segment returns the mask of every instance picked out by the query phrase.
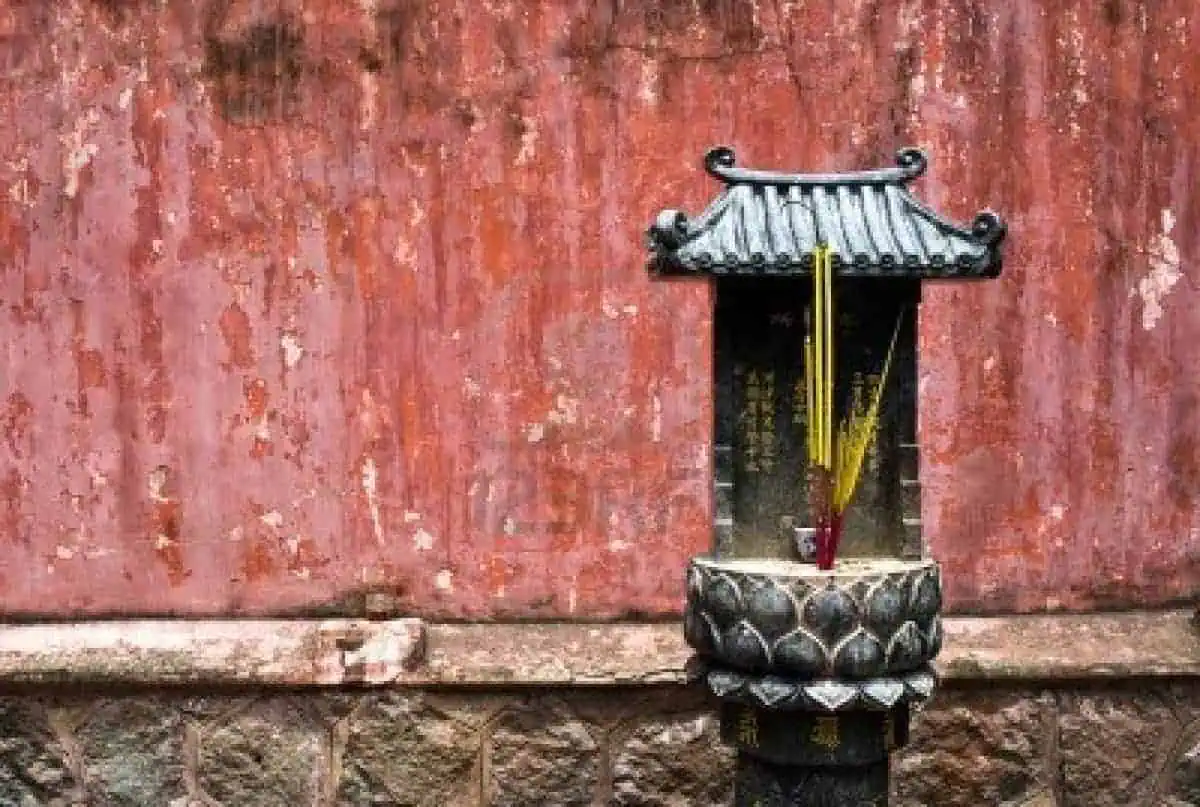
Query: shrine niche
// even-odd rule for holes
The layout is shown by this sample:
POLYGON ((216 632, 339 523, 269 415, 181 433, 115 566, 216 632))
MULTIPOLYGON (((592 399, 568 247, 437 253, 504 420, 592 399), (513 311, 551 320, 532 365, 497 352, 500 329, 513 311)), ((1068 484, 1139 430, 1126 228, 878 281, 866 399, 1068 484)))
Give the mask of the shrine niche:
POLYGON ((725 186, 704 212, 693 218, 673 209, 660 213, 648 232, 652 275, 705 277, 714 283, 713 552, 689 564, 684 631, 697 653, 695 671, 722 702, 722 735, 738 749, 737 805, 886 804, 889 751, 905 742, 910 707, 931 696, 935 681, 929 664, 941 648, 941 577, 937 563, 926 557, 921 525, 917 403, 917 322, 923 282, 991 279, 999 275, 1005 226, 996 214, 982 211, 969 226, 959 226, 919 201, 908 186, 926 170, 926 156, 917 149, 902 149, 893 168, 829 174, 796 174, 738 168, 730 148, 714 148, 705 156, 705 170, 725 186))
POLYGON ((673 209, 660 214, 649 232, 653 274, 712 278, 716 281, 714 421, 715 495, 714 550, 718 556, 791 557, 804 554, 805 542, 796 547, 795 530, 815 529, 810 502, 804 341, 813 322, 813 270, 826 261, 831 267, 834 356, 832 410, 841 414, 854 407, 857 397, 882 383, 878 420, 852 504, 845 514, 843 556, 917 557, 921 554, 920 493, 916 439, 916 342, 918 306, 922 281, 993 278, 1000 272, 1004 223, 990 211, 979 214, 969 229, 956 226, 917 200, 907 186, 924 172, 927 158, 916 148, 899 152, 896 168, 836 174, 793 174, 737 168, 732 150, 717 147, 706 155, 705 168, 726 186, 708 209, 693 219, 673 209), (890 349, 889 377, 881 376, 890 349))

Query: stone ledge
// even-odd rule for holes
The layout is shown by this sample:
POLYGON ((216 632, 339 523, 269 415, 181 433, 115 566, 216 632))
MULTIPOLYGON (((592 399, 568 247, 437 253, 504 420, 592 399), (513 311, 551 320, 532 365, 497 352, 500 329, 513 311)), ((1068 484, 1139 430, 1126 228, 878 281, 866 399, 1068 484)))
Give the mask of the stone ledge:
POLYGON ((1047 680, 1191 677, 1200 676, 1200 633, 1193 627, 1190 611, 1173 611, 1072 615, 1048 615, 981 618, 957 618, 945 620, 945 645, 936 665, 943 679, 1032 681, 1047 680))
MULTIPOLYGON (((1200 677, 1200 634, 1191 625, 1189 611, 1106 614, 949 618, 944 621, 944 647, 934 666, 943 681, 1107 680, 1136 677, 1200 677)), ((692 652, 683 642, 680 625, 670 623, 649 625, 483 624, 430 626, 426 664, 401 677, 404 682, 489 686, 502 685, 590 685, 676 683, 685 680, 683 669, 692 652)))
POLYGON ((377 622, 358 620, 143 620, 0 626, 0 683, 19 684, 80 683, 159 686, 205 684, 220 686, 339 686, 349 684, 384 684, 395 680, 423 657, 424 624, 415 618, 377 622))
MULTIPOLYGON (((563 624, 424 624, 416 619, 387 620, 149 620, 0 626, 0 684, 84 683, 137 686, 187 685, 280 687, 399 686, 508 687, 539 686, 605 687, 683 683, 689 652, 677 623, 563 624)), ((936 664, 940 677, 949 682, 991 681, 1110 680, 1129 678, 1200 678, 1200 635, 1192 625, 1190 611, 1111 614, 953 618, 944 621, 945 646, 936 664)))

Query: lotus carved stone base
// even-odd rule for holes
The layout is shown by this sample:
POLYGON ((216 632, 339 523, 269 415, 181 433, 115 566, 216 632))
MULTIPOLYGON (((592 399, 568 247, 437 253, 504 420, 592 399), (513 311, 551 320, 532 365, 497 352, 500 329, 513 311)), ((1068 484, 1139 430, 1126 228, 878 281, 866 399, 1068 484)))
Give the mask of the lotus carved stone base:
POLYGON ((839 562, 832 570, 822 571, 812 564, 775 560, 728 559, 694 558, 687 571, 687 601, 684 624, 685 638, 703 659, 731 670, 776 675, 792 679, 861 679, 893 677, 925 668, 941 649, 941 584, 938 566, 931 560, 852 559, 839 562))

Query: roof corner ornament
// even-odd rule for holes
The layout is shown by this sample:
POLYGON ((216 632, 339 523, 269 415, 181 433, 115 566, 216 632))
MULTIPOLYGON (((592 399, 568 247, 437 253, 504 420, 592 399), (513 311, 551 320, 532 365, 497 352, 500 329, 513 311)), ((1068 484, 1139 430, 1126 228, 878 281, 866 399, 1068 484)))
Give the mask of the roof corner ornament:
POLYGON ((660 212, 648 230, 647 235, 651 249, 670 250, 676 249, 685 242, 688 234, 688 216, 680 210, 667 209, 660 212))
POLYGON ((988 246, 996 245, 1004 238, 1007 228, 1001 217, 996 213, 990 210, 985 210, 976 215, 972 223, 971 232, 980 242, 988 246))
POLYGON ((906 180, 914 179, 924 174, 928 165, 928 158, 924 151, 915 147, 906 147, 897 152, 895 158, 897 166, 901 169, 903 175, 906 180))
POLYGON ((704 165, 706 172, 718 179, 728 182, 735 181, 729 170, 735 168, 735 153, 733 149, 727 146, 717 146, 708 150, 704 158, 704 165))

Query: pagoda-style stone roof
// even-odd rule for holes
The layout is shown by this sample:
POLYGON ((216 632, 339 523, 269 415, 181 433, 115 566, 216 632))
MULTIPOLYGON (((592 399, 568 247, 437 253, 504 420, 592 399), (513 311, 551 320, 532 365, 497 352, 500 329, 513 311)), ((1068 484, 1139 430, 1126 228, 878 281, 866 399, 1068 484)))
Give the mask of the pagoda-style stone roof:
POLYGON ((732 149, 721 147, 710 150, 705 158, 706 171, 727 185, 717 199, 695 220, 676 210, 663 210, 648 231, 652 272, 670 275, 809 275, 816 246, 826 243, 832 250, 835 269, 839 275, 927 279, 996 277, 1001 269, 1000 247, 1006 227, 998 216, 988 210, 977 215, 969 228, 956 225, 911 196, 908 184, 923 173, 928 163, 923 152, 912 147, 898 152, 896 168, 832 174, 794 174, 736 168, 732 149))

